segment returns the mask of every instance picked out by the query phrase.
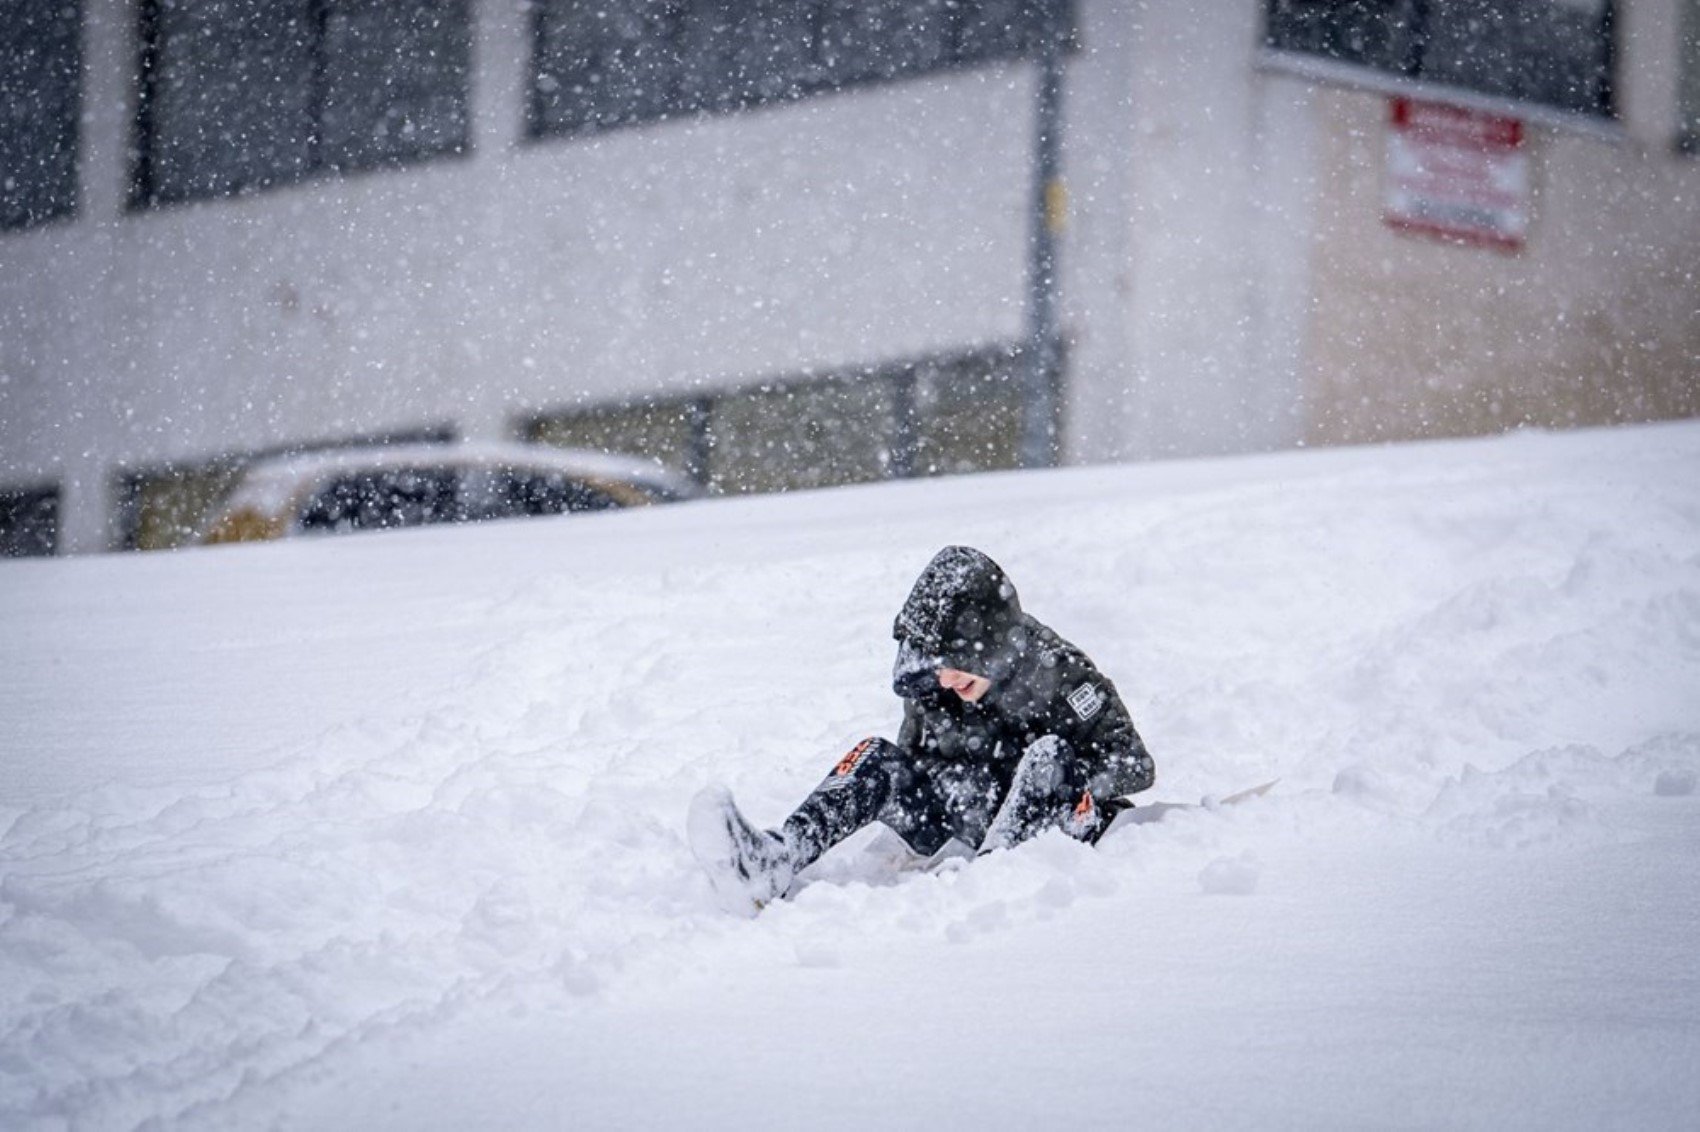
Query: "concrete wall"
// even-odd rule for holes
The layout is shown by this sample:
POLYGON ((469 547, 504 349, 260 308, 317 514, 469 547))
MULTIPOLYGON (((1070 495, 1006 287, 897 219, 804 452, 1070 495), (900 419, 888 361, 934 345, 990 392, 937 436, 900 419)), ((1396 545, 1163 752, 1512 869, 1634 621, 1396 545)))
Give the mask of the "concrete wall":
POLYGON ((1070 67, 1068 169, 1076 209, 1064 252, 1066 301, 1072 317, 1069 457, 1085 461, 1192 456, 1283 447, 1300 440, 1299 376, 1307 243, 1311 214, 1309 86, 1255 70, 1262 25, 1262 5, 1127 1, 1082 5, 1084 55, 1070 67))
POLYGON ((140 213, 122 207, 135 55, 131 3, 91 0, 88 15, 89 122, 84 135, 84 206, 73 221, 0 237, 0 481, 60 480, 66 491, 66 544, 97 549, 110 538, 103 496, 114 470, 302 441, 447 423, 485 435, 536 409, 892 359, 1017 337, 1021 333, 1034 68, 1015 63, 897 83, 722 118, 654 125, 578 140, 521 140, 530 27, 522 5, 486 0, 478 9, 474 152, 462 158, 140 213))

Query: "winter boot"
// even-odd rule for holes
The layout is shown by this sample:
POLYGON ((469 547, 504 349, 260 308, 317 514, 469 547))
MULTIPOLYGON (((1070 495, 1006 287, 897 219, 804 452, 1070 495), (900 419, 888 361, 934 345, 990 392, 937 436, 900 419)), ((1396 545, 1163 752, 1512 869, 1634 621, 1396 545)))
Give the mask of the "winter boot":
POLYGON ((751 917, 788 890, 800 866, 786 840, 776 833, 757 829, 748 822, 738 810, 728 790, 722 787, 709 787, 700 792, 691 803, 687 821, 687 837, 693 853, 707 873, 720 903, 727 911, 751 917))

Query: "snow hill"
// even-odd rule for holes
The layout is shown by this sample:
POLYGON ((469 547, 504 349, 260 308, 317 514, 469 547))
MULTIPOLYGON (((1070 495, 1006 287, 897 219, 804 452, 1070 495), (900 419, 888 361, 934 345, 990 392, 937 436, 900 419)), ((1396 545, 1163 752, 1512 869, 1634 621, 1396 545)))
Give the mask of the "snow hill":
POLYGON ((899 484, 585 517, 179 553, 0 563, 0 1128, 1212 1127, 1695 1127, 1700 1118, 1700 424, 899 484), (1268 798, 1121 830, 1094 851, 1055 835, 943 874, 898 874, 872 830, 821 862, 797 896, 750 922, 719 914, 681 839, 687 801, 705 782, 725 781, 756 820, 776 823, 857 738, 894 730, 889 624, 916 572, 950 542, 978 545, 1008 568, 1030 610, 1085 648, 1118 683, 1158 762, 1153 800, 1192 801, 1280 778, 1268 798))

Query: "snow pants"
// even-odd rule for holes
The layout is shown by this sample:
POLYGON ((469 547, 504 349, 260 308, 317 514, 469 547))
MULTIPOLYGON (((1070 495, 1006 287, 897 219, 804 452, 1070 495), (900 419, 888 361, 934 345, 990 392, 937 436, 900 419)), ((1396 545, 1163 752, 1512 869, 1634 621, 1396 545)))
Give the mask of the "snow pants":
POLYGON ((953 838, 980 852, 1009 847, 1047 829, 1059 827, 1080 840, 1095 842, 1123 804, 1116 800, 1151 785, 1152 762, 1143 750, 1107 766, 1080 758, 1063 739, 1048 736, 1030 745, 1018 762, 968 762, 910 755, 886 739, 869 738, 850 751, 785 822, 781 833, 796 855, 799 869, 870 822, 879 821, 895 831, 915 853, 930 857, 953 838))

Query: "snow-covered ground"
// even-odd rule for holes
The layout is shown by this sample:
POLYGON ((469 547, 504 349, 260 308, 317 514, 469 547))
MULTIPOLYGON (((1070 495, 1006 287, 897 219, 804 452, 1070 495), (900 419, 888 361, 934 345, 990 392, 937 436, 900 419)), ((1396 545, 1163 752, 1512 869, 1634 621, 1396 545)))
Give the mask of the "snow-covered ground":
POLYGON ((543 521, 180 553, 0 563, 0 1128, 339 1128, 1252 1126, 1696 1127, 1700 1109, 1700 424, 926 482, 543 521), (749 922, 719 914, 681 839, 687 801, 705 782, 726 781, 754 819, 776 823, 857 738, 894 730, 889 624, 915 573, 947 542, 979 545, 1009 569, 1029 609, 1082 646, 1116 679, 1159 763, 1153 800, 1193 800, 1280 778, 1267 798, 1119 830, 1094 851, 1055 835, 950 872, 896 874, 871 830, 822 862, 796 897, 749 922))

